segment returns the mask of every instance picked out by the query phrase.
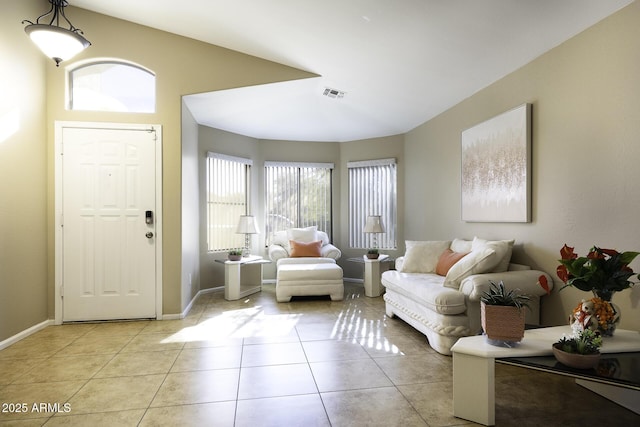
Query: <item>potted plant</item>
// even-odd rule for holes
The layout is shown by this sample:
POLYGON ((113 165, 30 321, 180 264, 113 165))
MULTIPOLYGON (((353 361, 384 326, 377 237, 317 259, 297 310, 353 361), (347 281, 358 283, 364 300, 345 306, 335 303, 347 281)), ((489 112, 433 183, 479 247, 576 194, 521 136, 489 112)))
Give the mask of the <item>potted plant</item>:
POLYGON ((235 250, 230 250, 228 253, 228 260, 233 261, 237 261, 241 260, 242 256, 242 252, 243 251, 234 249, 235 250))
MULTIPOLYGON (((595 297, 590 300, 595 307, 595 315, 599 323, 599 329, 602 334, 608 336, 612 335, 619 320, 619 309, 610 302, 615 292, 630 288, 636 283, 631 279, 635 277, 640 280, 640 275, 635 276, 634 270, 628 266, 640 253, 632 251, 620 252, 613 249, 606 249, 593 246, 586 256, 579 256, 574 252, 574 248, 565 244, 560 251, 561 257, 560 264, 557 268, 557 275, 565 284, 561 289, 568 287, 575 287, 583 291, 591 291, 595 297)), ((573 315, 577 314, 581 307, 582 303, 574 310, 573 315)))
POLYGON ((491 341, 495 341, 500 344, 503 342, 517 342, 521 341, 524 335, 525 319, 524 307, 528 308, 529 296, 523 294, 519 294, 516 290, 507 290, 502 280, 497 284, 490 280, 490 289, 482 294, 480 298, 481 304, 481 320, 483 330, 487 337, 491 341))
POLYGON ((379 250, 377 249, 369 249, 366 255, 368 259, 378 259, 379 255, 379 250))
POLYGON ((579 369, 590 369, 596 367, 599 361, 600 355, 599 349, 602 344, 601 334, 588 328, 577 333, 570 337, 564 337, 552 345, 552 350, 555 357, 559 362, 567 366, 579 369))

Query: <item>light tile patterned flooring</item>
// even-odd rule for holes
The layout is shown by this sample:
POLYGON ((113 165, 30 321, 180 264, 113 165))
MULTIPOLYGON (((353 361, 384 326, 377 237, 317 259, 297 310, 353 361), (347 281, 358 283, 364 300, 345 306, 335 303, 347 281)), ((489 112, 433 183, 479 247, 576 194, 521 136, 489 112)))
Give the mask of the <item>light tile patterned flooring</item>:
MULTIPOLYGON (((225 301, 220 291, 200 297, 186 319, 177 321, 146 321, 52 326, 0 351, 0 426, 415 426, 447 426, 471 424, 452 415, 452 358, 433 352, 422 335, 398 319, 386 318, 382 298, 365 298, 361 285, 346 283, 344 302, 315 299, 276 304, 273 285, 265 285, 262 292, 236 302, 225 301), (58 412, 46 412, 46 404, 57 404, 58 412), (16 412, 24 403, 26 412, 16 412)), ((496 406, 497 426, 530 426, 639 425, 639 416, 575 385, 571 379, 497 364, 496 406)))

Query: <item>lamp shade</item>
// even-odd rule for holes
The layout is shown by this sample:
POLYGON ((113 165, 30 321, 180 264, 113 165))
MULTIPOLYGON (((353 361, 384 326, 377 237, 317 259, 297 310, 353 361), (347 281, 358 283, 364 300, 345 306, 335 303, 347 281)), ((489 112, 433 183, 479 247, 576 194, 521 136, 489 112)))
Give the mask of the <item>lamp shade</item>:
POLYGON ((69 59, 91 45, 89 41, 82 36, 83 32, 79 29, 75 27, 65 15, 64 9, 68 6, 68 0, 48 0, 51 5, 51 9, 37 18, 36 23, 29 20, 22 20, 23 24, 27 23, 30 24, 25 27, 25 31, 42 52, 56 62, 56 67, 61 62, 69 59), (61 27, 64 23, 68 24, 68 28, 61 27), (48 19, 49 23, 43 23, 48 19))
POLYGON ((90 42, 79 34, 69 30, 51 25, 39 24, 34 24, 25 27, 25 31, 31 39, 45 55, 53 59, 57 63, 70 59, 90 45, 90 42))
POLYGON ((381 216, 377 215, 373 215, 367 217, 366 223, 363 231, 366 233, 384 233, 384 227, 382 223, 381 216))
POLYGON ((235 233, 244 234, 255 234, 259 233, 259 231, 254 216, 250 215, 240 215, 238 225, 235 233))

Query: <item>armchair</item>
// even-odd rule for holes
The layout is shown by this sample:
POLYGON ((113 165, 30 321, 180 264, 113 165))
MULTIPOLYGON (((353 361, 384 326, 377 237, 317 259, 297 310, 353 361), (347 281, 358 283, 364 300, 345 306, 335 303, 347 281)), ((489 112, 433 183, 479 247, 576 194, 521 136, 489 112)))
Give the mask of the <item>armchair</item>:
POLYGON ((341 267, 335 263, 341 256, 341 251, 329 242, 328 234, 314 227, 308 227, 276 232, 272 243, 268 249, 269 258, 276 263, 276 297, 279 302, 289 302, 292 296, 317 295, 329 295, 332 300, 341 300, 344 294, 343 273, 341 267))

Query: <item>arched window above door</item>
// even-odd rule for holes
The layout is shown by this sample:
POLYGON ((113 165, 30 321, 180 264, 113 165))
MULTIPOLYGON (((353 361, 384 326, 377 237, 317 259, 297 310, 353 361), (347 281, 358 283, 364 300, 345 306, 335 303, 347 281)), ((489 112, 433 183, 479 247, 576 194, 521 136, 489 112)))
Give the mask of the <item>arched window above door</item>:
POLYGON ((101 61, 84 64, 69 71, 69 106, 70 110, 146 113, 154 113, 156 109, 156 83, 155 74, 144 68, 134 64, 118 61, 101 61))

